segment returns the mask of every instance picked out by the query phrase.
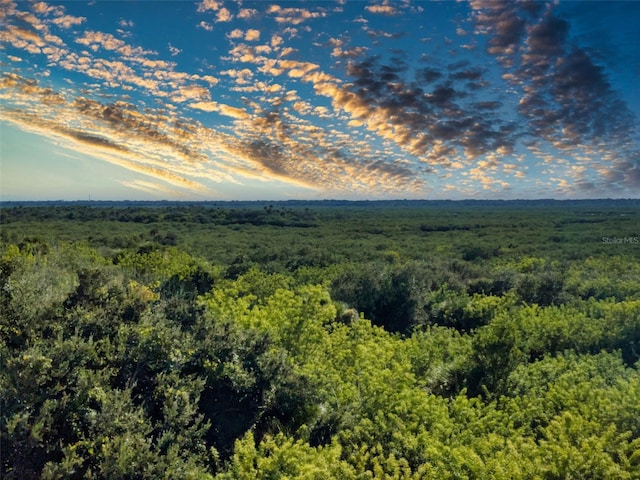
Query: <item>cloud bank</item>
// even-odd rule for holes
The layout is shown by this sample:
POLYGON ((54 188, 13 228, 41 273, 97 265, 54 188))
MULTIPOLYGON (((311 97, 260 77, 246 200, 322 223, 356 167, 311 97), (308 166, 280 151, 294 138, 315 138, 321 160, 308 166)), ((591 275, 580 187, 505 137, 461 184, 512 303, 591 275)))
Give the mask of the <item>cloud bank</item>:
POLYGON ((338 197, 521 196, 629 196, 640 191, 640 176, 637 119, 592 51, 579 45, 570 20, 561 16, 554 5, 534 1, 512 2, 476 0, 457 6, 461 10, 447 33, 435 36, 416 28, 416 15, 431 15, 429 4, 405 2, 363 2, 348 6, 319 3, 241 3, 205 0, 193 6, 188 27, 206 46, 191 64, 184 59, 190 55, 189 45, 176 38, 157 47, 132 38, 141 21, 120 18, 109 32, 88 14, 76 15, 63 6, 2 0, 2 19, 6 26, 0 36, 5 57, 0 85, 1 119, 78 151, 171 185, 157 188, 148 183, 123 180, 123 184, 140 191, 215 196, 218 186, 264 183, 310 196, 338 197), (330 22, 340 22, 339 28, 329 33, 330 22))

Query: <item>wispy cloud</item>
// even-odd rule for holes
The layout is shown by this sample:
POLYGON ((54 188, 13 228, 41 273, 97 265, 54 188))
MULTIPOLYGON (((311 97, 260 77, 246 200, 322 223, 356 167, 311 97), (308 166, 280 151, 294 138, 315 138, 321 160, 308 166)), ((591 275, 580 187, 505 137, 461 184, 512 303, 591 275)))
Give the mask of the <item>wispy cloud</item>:
POLYGON ((86 17, 76 17, 69 15, 62 15, 64 16, 57 17, 51 20, 52 23, 62 28, 68 29, 72 27, 72 26, 76 26, 81 24, 86 21, 86 17))
POLYGON ((185 198, 187 197, 184 192, 174 189, 168 187, 159 183, 142 180, 132 180, 130 181, 124 180, 119 182, 126 187, 130 188, 161 197, 178 198, 185 198))
POLYGON ((267 14, 272 15, 279 24, 294 25, 298 25, 312 19, 321 18, 326 16, 326 11, 321 8, 316 8, 315 10, 299 8, 284 8, 278 5, 271 5, 267 10, 267 14))
POLYGON ((365 10, 371 13, 384 15, 391 16, 399 15, 399 11, 393 6, 386 4, 380 5, 369 5, 365 6, 365 10))
POLYGON ((191 103, 190 106, 192 108, 197 109, 208 112, 218 112, 224 115, 235 118, 240 119, 246 119, 251 116, 243 109, 238 107, 233 107, 225 104, 221 104, 217 102, 213 101, 208 101, 206 102, 199 102, 191 103))
POLYGON ((167 47, 170 52, 171 56, 175 56, 179 55, 182 51, 183 50, 173 46, 170 42, 167 47))

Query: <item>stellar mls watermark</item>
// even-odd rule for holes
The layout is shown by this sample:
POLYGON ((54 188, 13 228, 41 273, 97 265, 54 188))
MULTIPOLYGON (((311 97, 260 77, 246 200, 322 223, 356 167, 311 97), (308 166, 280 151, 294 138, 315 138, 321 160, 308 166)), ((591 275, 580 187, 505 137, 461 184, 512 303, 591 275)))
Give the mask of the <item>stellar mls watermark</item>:
POLYGON ((602 236, 601 239, 603 244, 614 245, 634 245, 640 244, 640 237, 621 237, 613 236, 615 237, 602 236))

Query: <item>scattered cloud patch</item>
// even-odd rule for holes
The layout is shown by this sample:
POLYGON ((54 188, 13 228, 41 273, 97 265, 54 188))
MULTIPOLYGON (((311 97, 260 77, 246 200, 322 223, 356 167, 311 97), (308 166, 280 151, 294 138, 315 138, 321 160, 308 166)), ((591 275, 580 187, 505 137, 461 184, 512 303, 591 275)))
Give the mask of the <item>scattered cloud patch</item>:
POLYGON ((384 5, 371 5, 365 6, 365 10, 371 13, 384 15, 389 16, 394 16, 399 15, 400 12, 394 6, 388 5, 382 4, 384 5))
POLYGON ((256 41, 260 39, 260 30, 254 29, 250 29, 245 33, 245 37, 244 37, 246 41, 256 41))
POLYGON ((247 8, 243 8, 239 10, 237 17, 244 20, 249 20, 256 17, 258 14, 258 10, 254 9, 247 8))
POLYGON ((209 23, 205 21, 201 21, 200 23, 199 21, 198 27, 205 30, 209 32, 213 31, 214 27, 209 23))
POLYGON ((283 8, 277 5, 271 5, 267 10, 267 14, 272 15, 277 23, 287 25, 299 25, 309 20, 314 19, 321 18, 326 16, 326 11, 323 9, 318 9, 314 11, 309 9, 299 8, 283 8))
POLYGON ((231 13, 228 9, 223 7, 224 8, 220 8, 217 12, 216 19, 217 22, 229 22, 233 19, 233 15, 231 13))
POLYGON ((167 47, 171 55, 171 56, 175 56, 179 55, 182 51, 182 49, 180 49, 174 46, 170 43, 169 42, 168 47, 167 47))
POLYGON ((213 11, 215 12, 222 8, 223 2, 216 0, 204 0, 197 4, 197 11, 200 12, 213 11))

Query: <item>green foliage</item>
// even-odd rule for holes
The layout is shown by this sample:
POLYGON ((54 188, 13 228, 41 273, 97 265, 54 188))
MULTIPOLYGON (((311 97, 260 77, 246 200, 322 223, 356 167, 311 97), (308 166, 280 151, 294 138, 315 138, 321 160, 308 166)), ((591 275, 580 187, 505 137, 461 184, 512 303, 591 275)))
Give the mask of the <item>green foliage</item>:
POLYGON ((601 325, 601 344, 608 349, 620 349, 624 360, 630 365, 640 360, 640 300, 615 301, 611 299, 604 301, 596 301, 592 298, 583 307, 587 315, 594 320, 593 323, 601 325))
POLYGON ((234 455, 226 472, 216 476, 216 480, 251 480, 255 479, 288 478, 304 480, 329 480, 338 478, 348 480, 357 478, 353 468, 346 462, 341 459, 341 447, 337 444, 313 448, 304 442, 295 440, 282 434, 266 437, 256 446, 253 434, 249 433, 235 443, 234 455))
POLYGON ((162 282, 167 280, 174 276, 181 280, 193 274, 196 270, 198 266, 196 261, 187 253, 176 248, 172 247, 157 249, 151 246, 144 246, 135 251, 126 251, 118 255, 115 262, 124 269, 132 272, 134 278, 140 279, 143 283, 150 284, 157 282, 162 282))
POLYGON ((572 265, 567 273, 567 290, 571 295, 585 299, 592 297, 598 300, 612 298, 618 301, 636 299, 640 299, 640 283, 638 279, 640 275, 640 265, 636 258, 630 255, 623 255, 611 256, 588 257, 583 263, 572 265))
POLYGON ((640 445, 640 407, 637 401, 640 390, 640 378, 636 369, 627 369, 618 354, 577 355, 571 351, 556 357, 549 356, 535 363, 518 367, 509 376, 509 397, 502 400, 514 423, 521 426, 540 443, 540 449, 536 454, 541 458, 541 468, 549 478, 584 478, 590 476, 598 478, 635 478, 639 472, 631 460, 640 445))
POLYGON ((464 386, 464 382, 471 364, 472 344, 472 336, 459 333, 456 329, 438 326, 432 326, 423 331, 415 332, 407 341, 407 348, 412 370, 418 384, 422 385, 430 392, 445 396, 460 392, 464 386))
POLYGON ((48 206, 43 208, 0 208, 0 477, 8 479, 266 479, 485 479, 640 479, 640 323, 639 250, 633 245, 606 245, 602 235, 637 236, 637 210, 616 204, 550 204, 541 211, 522 205, 483 207, 471 204, 407 205, 274 205, 127 207, 48 206))
POLYGON ((64 260, 64 256, 57 251, 50 253, 32 253, 34 249, 28 248, 19 249, 14 246, 8 248, 2 258, 3 284, 3 308, 1 329, 13 337, 13 341, 24 342, 41 334, 47 329, 47 317, 58 315, 62 303, 73 290, 77 281, 77 277, 64 260))
POLYGON ((470 376, 470 385, 476 393, 482 387, 499 394, 503 393, 505 381, 510 372, 519 365, 539 359, 548 353, 560 353, 569 348, 578 353, 596 353, 603 349, 612 350, 623 347, 625 357, 630 361, 638 360, 637 351, 638 314, 640 307, 636 301, 618 304, 604 303, 590 303, 588 309, 562 306, 541 308, 536 305, 523 307, 506 313, 498 313, 487 326, 480 328, 474 338, 474 368, 470 376))
POLYGON ((459 283, 452 272, 440 263, 435 262, 411 262, 399 265, 393 264, 365 264, 349 265, 333 279, 331 286, 332 297, 343 302, 364 313, 365 317, 393 332, 408 333, 417 325, 435 321, 429 315, 429 302, 434 290, 448 282, 459 283))

